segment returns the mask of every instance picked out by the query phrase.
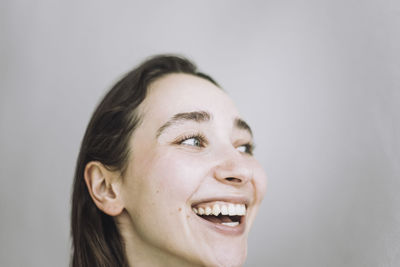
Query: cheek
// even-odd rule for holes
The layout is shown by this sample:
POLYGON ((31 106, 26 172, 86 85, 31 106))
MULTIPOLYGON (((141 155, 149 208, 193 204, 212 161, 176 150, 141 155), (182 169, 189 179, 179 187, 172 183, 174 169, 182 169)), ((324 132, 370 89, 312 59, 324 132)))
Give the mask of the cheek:
POLYGON ((263 198, 266 192, 267 184, 267 176, 264 170, 261 165, 257 162, 255 162, 253 166, 254 174, 253 172, 254 178, 254 185, 256 190, 257 196, 258 201, 262 201, 263 198))
POLYGON ((151 179, 155 180, 162 190, 167 192, 172 197, 187 201, 190 197, 200 185, 206 172, 206 168, 201 161, 178 151, 167 153, 157 159, 157 163, 156 161, 151 175, 151 179))
POLYGON ((204 162, 194 155, 189 153, 184 153, 178 150, 173 151, 161 150, 151 155, 147 154, 148 158, 138 161, 132 162, 132 166, 142 166, 139 168, 132 168, 132 173, 128 179, 130 179, 126 194, 130 202, 134 202, 142 207, 152 205, 157 205, 162 208, 171 210, 173 206, 175 209, 184 208, 184 205, 201 184, 207 172, 207 168, 204 162))
POLYGON ((192 156, 185 155, 182 151, 157 151, 157 153, 145 160, 133 162, 131 166, 141 166, 141 168, 130 168, 131 174, 125 178, 129 179, 124 195, 125 206, 132 219, 133 228, 136 233, 149 243, 164 248, 175 249, 185 243, 185 234, 182 230, 187 220, 187 212, 191 207, 187 205, 189 199, 201 184, 203 180, 205 168, 199 164, 197 160, 192 156))

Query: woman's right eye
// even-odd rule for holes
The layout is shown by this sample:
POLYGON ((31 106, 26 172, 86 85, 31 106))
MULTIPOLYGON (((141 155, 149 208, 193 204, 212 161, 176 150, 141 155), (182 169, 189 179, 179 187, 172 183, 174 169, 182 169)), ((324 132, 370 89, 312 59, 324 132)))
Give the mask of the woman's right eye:
POLYGON ((182 145, 197 147, 205 147, 206 143, 207 144, 206 140, 204 136, 200 134, 196 134, 194 135, 190 135, 182 137, 178 142, 176 142, 177 144, 182 145))
POLYGON ((191 138, 189 138, 182 141, 181 144, 192 146, 202 147, 201 146, 201 140, 198 139, 200 138, 193 137, 191 138))

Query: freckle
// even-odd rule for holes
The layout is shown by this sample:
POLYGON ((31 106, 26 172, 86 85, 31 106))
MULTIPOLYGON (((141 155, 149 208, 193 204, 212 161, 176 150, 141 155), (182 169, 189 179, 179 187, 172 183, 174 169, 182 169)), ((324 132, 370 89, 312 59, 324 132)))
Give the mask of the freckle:
POLYGON ((183 209, 180 208, 177 210, 181 211, 183 209))
POLYGON ((156 193, 159 193, 159 190, 157 190, 156 193))
POLYGON ((187 216, 188 220, 190 217, 188 214, 187 216))

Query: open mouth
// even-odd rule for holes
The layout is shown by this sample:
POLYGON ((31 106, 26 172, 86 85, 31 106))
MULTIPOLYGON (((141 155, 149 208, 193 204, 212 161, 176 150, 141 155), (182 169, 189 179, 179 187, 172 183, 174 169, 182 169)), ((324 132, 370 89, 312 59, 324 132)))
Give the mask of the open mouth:
POLYGON ((243 219, 246 214, 246 204, 239 204, 224 202, 220 202, 203 203, 192 206, 192 209, 196 215, 203 219, 215 224, 226 225, 224 226, 234 227, 240 225, 243 221, 243 219))

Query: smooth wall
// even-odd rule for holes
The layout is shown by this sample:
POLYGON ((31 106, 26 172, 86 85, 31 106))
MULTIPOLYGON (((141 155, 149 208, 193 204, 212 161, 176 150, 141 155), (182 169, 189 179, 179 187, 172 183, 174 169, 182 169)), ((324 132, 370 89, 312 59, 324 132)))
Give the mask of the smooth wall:
POLYGON ((99 99, 121 75, 150 55, 167 52, 180 53, 193 59, 201 69, 210 74, 227 90, 255 131, 256 155, 269 175, 268 191, 249 240, 249 254, 246 266, 294 266, 298 267, 343 266, 400 266, 400 2, 396 0, 364 0, 242 1, 108 1, 2 0, 0 4, 0 215, 0 266, 68 266, 69 252, 69 205, 73 173, 81 139, 90 116, 99 99))

